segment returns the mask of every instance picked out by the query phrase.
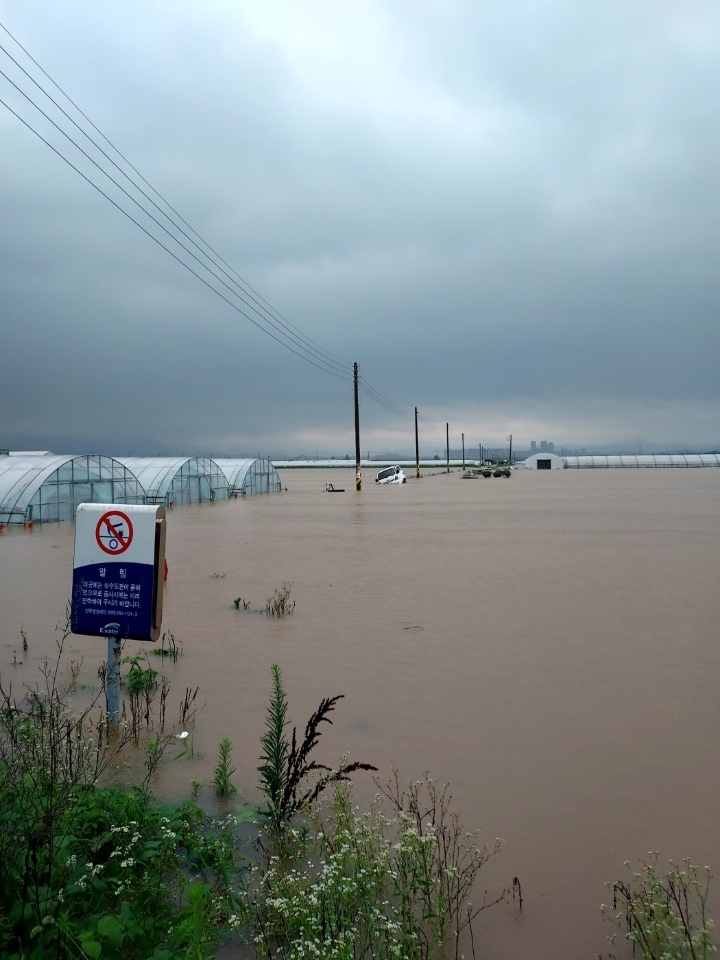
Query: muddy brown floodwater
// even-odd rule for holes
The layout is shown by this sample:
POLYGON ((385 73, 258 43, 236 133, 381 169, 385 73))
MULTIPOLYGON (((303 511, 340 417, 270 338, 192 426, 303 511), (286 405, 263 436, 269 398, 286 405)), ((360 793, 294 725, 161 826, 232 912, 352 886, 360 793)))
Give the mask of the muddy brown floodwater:
MULTIPOLYGON (((464 824, 507 842, 485 873, 489 891, 519 876, 525 901, 522 915, 510 904, 483 913, 475 927, 478 955, 491 960, 588 960, 605 947, 599 904, 608 897, 602 882, 622 876, 622 863, 658 849, 662 858, 689 856, 720 871, 719 766, 720 469, 516 472, 511 479, 462 481, 458 472, 379 488, 368 474, 358 496, 352 471, 285 470, 283 494, 179 508, 169 516, 167 545, 169 568, 164 624, 185 647, 177 666, 166 665, 177 703, 186 686, 199 686, 203 704, 193 737, 195 758, 167 764, 159 790, 188 798, 192 778, 208 787, 221 737, 231 738, 238 786, 254 802, 257 759, 273 661, 282 666, 293 721, 302 724, 324 695, 345 694, 318 752, 331 763, 344 753, 411 780, 425 771, 449 784, 464 824), (295 614, 278 621, 233 608, 238 595, 259 608, 282 580, 291 580, 295 614), (325 479, 346 488, 345 494, 325 494, 325 479)), ((70 587, 74 526, 70 523, 3 532, 0 538, 0 669, 17 685, 29 677, 52 642, 70 587), (22 654, 20 626, 29 636, 29 651, 22 654)), ((72 636, 67 656, 83 658, 90 678, 104 655, 104 640, 72 636)), ((360 779, 358 797, 369 798, 373 783, 360 779)))

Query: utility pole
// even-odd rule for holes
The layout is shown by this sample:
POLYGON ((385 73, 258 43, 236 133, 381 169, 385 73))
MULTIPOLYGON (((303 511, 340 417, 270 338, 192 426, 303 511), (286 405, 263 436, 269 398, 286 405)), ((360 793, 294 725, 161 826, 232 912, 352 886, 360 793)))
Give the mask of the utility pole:
POLYGON ((465 450, 464 431, 462 434, 462 462, 463 472, 465 469, 465 450))
POLYGON ((358 378, 358 364, 354 362, 353 367, 354 395, 355 438, 356 466, 356 489, 359 493, 361 489, 361 461, 360 448, 359 415, 358 378))
POLYGON ((415 424, 415 441, 416 463, 416 478, 420 478, 419 450, 418 427, 418 411, 417 407, 414 408, 415 424))
POLYGON ((446 462, 447 472, 450 473, 450 467, 449 444, 449 423, 446 423, 446 462))

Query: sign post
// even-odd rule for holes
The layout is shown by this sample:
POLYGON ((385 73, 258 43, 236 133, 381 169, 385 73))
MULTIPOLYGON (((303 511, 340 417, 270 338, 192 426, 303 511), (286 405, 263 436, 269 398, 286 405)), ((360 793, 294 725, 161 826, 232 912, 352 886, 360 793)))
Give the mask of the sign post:
POLYGON ((78 634, 107 637, 108 657, 105 678, 108 723, 111 728, 118 728, 120 713, 120 652, 122 640, 131 639, 156 642, 161 630, 166 523, 164 506, 117 506, 109 504, 82 504, 77 507, 71 614, 71 631, 78 634))

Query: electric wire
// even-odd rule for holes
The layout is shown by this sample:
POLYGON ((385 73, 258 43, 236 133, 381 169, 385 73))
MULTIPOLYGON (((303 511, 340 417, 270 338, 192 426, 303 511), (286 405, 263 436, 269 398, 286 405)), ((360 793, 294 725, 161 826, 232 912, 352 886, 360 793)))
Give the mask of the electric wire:
MULTIPOLYGON (((84 156, 127 197, 140 208, 147 217, 151 220, 204 269, 206 270, 234 296, 236 297, 247 306, 250 306, 244 298, 231 287, 209 267, 198 258, 196 254, 186 246, 176 237, 134 197, 106 171, 68 134, 36 103, 32 99, 28 94, 24 91, 10 78, 0 68, 0 74, 48 120, 64 137, 78 149, 80 153, 84 156)), ((290 334, 284 332, 274 323, 270 320, 265 321, 274 327, 281 336, 292 341, 303 352, 296 355, 305 357, 305 352, 312 352, 290 334)), ((313 364, 330 373, 343 379, 351 379, 346 375, 344 376, 336 371, 330 370, 321 358, 315 357, 320 362, 313 364)), ((253 320, 256 326, 263 330, 267 329, 253 320)), ((251 319, 244 311, 239 311, 243 315, 251 319)), ((26 124, 35 132, 31 125, 26 124)), ((274 337, 281 343, 285 342, 274 337)), ((179 261, 186 265, 184 261, 179 261)), ((134 218, 130 217, 135 222, 134 218)), ((160 244, 165 249, 164 245, 160 244)))
POLYGON ((223 299, 226 303, 277 342, 296 355, 324 372, 349 382, 350 377, 344 377, 315 363, 306 356, 298 352, 263 327, 252 317, 247 314, 186 263, 134 218, 79 169, 52 144, 47 140, 3 100, 0 97, 0 104, 5 107, 22 123, 88 183, 159 246, 211 290, 223 299))
MULTIPOLYGON (((125 163, 225 267, 237 278, 238 283, 221 267, 165 212, 155 202, 57 102, 1 44, 0 49, 124 177, 167 220, 218 270, 255 303, 255 307, 229 286, 161 223, 134 197, 130 194, 46 113, 6 74, 0 70, 0 74, 24 97, 105 176, 146 215, 205 270, 266 323, 270 323, 280 336, 275 336, 262 324, 239 308, 166 246, 99 187, 2 99, 0 103, 114 206, 191 273, 255 326, 294 354, 322 371, 347 381, 351 379, 345 372, 348 368, 300 330, 278 311, 224 260, 115 146, 0 21, 0 26, 43 74, 125 163), (297 346, 297 351, 285 341, 289 340, 297 346)), ((389 412, 404 418, 413 414, 386 398, 364 377, 359 377, 359 385, 367 395, 389 412)))
MULTIPOLYGON (((137 175, 148 187, 202 243, 213 255, 222 264, 236 277, 241 289, 264 313, 272 316, 279 325, 294 333, 321 362, 325 362, 342 371, 347 371, 347 364, 341 362, 325 351, 314 341, 308 337, 271 305, 240 276, 202 237, 112 143, 69 96, 16 39, 1 22, 0 26, 88 123, 92 126, 111 148, 137 175)), ((130 183, 177 229, 234 284, 238 285, 235 280, 206 253, 192 237, 163 210, 155 202, 64 109, 26 69, 0 43, 0 49, 57 108, 130 183)))
POLYGON ((359 378, 359 384, 365 393, 390 412, 398 416, 405 417, 413 416, 413 413, 403 408, 386 398, 381 394, 361 375, 359 378))

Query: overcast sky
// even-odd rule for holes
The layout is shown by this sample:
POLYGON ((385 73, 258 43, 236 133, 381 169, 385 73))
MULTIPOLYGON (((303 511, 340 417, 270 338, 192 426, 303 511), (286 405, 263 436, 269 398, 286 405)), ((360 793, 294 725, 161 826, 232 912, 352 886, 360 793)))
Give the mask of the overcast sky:
MULTIPOLYGON (((407 412, 420 409, 422 450, 442 449, 448 420, 452 444, 496 443, 512 432, 519 447, 544 438, 568 446, 636 442, 719 448, 720 8, 715 0, 434 0, 193 0, 104 0, 0 0, 0 21, 134 166, 256 291, 351 375, 352 362, 383 397, 407 412)), ((139 230, 4 107, 0 106, 0 435, 53 446, 77 440, 142 454, 144 442, 187 453, 353 454, 352 384, 306 363, 270 339, 139 230)), ((0 76, 0 97, 135 218, 239 307, 261 321, 186 254, 0 76)), ((362 393, 362 453, 414 449, 412 417, 395 415, 362 393)), ((123 179, 2 51, 0 68, 119 181, 123 179)), ((0 43, 96 140, 100 139, 2 30, 0 43)), ((125 187, 160 220, 158 212, 124 180, 125 187)))

